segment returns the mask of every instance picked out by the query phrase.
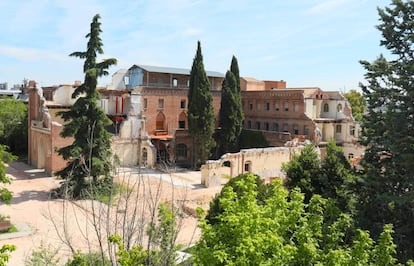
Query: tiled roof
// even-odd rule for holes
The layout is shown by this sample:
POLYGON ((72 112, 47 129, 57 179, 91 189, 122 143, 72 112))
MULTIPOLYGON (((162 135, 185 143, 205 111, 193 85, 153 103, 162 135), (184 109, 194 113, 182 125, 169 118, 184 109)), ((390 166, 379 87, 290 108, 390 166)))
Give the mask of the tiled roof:
MULTIPOLYGON (((156 66, 142 65, 134 65, 130 68, 138 67, 143 69, 149 72, 164 73, 178 74, 185 75, 190 75, 190 69, 179 68, 167 67, 156 66)), ((212 77, 218 77, 223 78, 224 74, 219 72, 213 71, 206 71, 207 76, 212 77)))

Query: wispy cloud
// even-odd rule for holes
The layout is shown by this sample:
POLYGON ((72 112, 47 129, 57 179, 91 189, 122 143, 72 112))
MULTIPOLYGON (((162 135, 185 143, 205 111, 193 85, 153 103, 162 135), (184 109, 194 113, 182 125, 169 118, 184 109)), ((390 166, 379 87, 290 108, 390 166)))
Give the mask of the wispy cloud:
POLYGON ((59 61, 63 61, 68 59, 69 58, 65 55, 60 54, 52 52, 48 50, 29 48, 24 48, 9 46, 0 46, 0 55, 14 58, 15 59, 20 61, 29 62, 47 60, 59 61))
POLYGON ((333 10, 338 10, 339 12, 339 8, 344 5, 348 2, 350 2, 350 0, 325 0, 309 8, 306 12, 306 13, 311 14, 319 14, 329 12, 333 10))
POLYGON ((196 36, 201 34, 202 32, 202 30, 198 28, 188 28, 186 29, 181 33, 185 36, 196 36))

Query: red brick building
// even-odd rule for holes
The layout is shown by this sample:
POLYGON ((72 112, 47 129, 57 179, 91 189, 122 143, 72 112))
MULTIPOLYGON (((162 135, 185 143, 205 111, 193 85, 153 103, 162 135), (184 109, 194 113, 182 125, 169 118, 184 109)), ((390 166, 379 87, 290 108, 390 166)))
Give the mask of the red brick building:
MULTIPOLYGON (((140 88, 140 93, 142 100, 142 114, 146 121, 146 131, 151 141, 154 145, 157 151, 157 157, 158 161, 169 161, 184 165, 189 165, 192 157, 192 139, 188 134, 187 111, 188 102, 187 97, 190 74, 190 70, 186 69, 135 65, 130 68, 126 74, 126 79, 129 81, 127 87, 131 89, 136 87, 140 88)), ((224 75, 218 72, 206 71, 208 78, 210 82, 215 114, 217 118, 220 106, 221 92, 221 85, 224 79, 224 75)))

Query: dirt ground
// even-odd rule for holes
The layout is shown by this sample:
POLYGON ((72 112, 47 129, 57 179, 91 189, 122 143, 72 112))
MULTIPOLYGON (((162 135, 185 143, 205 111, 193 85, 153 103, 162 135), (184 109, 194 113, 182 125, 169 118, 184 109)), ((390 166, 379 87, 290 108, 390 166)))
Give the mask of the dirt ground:
MULTIPOLYGON (((12 254, 8 265, 24 265, 25 260, 41 245, 48 247, 52 250, 56 250, 62 264, 66 263, 66 257, 70 255, 70 249, 63 242, 59 234, 63 234, 61 222, 65 218, 67 226, 75 229, 68 229, 69 238, 76 249, 87 249, 88 245, 84 241, 85 235, 92 234, 90 229, 80 233, 76 228, 89 223, 90 216, 85 214, 92 203, 78 202, 74 206, 63 205, 63 200, 54 200, 50 198, 50 191, 59 185, 59 181, 52 177, 48 176, 41 169, 34 169, 26 164, 19 162, 13 162, 6 169, 7 174, 12 180, 12 184, 4 186, 13 192, 13 199, 10 205, 1 204, 0 209, 0 214, 10 216, 11 222, 18 227, 20 232, 0 235, 0 246, 4 244, 14 244, 17 248, 12 254)), ((200 231, 197 227, 197 219, 190 214, 198 206, 207 209, 213 196, 220 192, 222 186, 209 188, 202 187, 200 172, 176 169, 168 174, 153 170, 130 168, 121 168, 118 173, 118 182, 124 181, 128 178, 128 184, 137 184, 137 181, 146 181, 136 190, 149 191, 152 198, 156 193, 158 201, 169 202, 173 199, 182 202, 187 212, 182 217, 180 231, 176 242, 185 246, 193 243, 200 237, 200 231)))

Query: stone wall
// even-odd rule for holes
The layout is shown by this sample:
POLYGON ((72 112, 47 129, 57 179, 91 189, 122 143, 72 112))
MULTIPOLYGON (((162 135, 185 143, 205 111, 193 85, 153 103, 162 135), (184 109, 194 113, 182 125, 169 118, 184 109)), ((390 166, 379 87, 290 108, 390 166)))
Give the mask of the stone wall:
POLYGON ((201 167, 201 183, 207 187, 212 186, 221 185, 218 181, 222 177, 227 177, 231 178, 241 174, 248 173, 248 172, 256 174, 263 178, 267 182, 275 178, 283 178, 285 177, 281 170, 283 164, 289 162, 295 152, 300 154, 302 147, 271 147, 269 148, 246 149, 236 153, 229 153, 222 156, 219 160, 209 161, 201 167))

